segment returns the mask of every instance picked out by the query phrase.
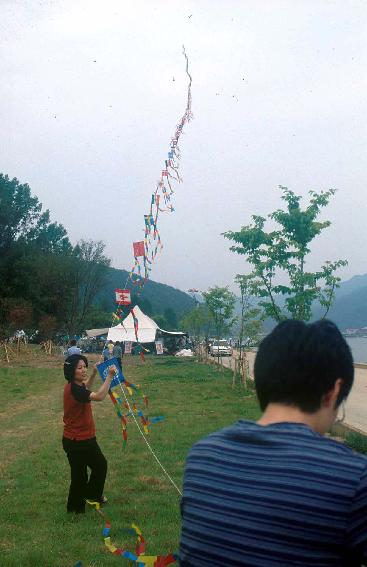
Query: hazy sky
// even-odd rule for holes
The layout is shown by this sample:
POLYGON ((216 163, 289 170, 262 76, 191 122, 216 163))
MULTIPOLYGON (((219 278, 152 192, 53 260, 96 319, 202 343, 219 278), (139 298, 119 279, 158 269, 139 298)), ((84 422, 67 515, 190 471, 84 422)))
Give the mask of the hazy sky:
POLYGON ((313 245, 314 254, 308 267, 315 268, 325 259, 348 258, 349 266, 341 271, 343 279, 366 272, 367 210, 366 198, 367 100, 367 2, 354 0, 221 0, 71 1, 0 0, 1 55, 0 60, 1 172, 27 183, 55 220, 64 225, 73 243, 81 238, 105 241, 114 267, 130 269, 132 262, 132 242, 143 238, 143 215, 149 211, 150 197, 155 188, 176 124, 185 111, 187 91, 183 43, 190 61, 194 120, 186 125, 181 141, 181 172, 183 183, 175 186, 174 213, 160 216, 160 230, 164 248, 151 274, 152 279, 186 290, 193 286, 203 291, 213 285, 232 285, 235 274, 247 272, 242 258, 229 251, 229 243, 219 234, 249 224, 252 213, 265 215, 280 206, 279 183, 306 197, 308 190, 339 189, 323 216, 334 223, 313 245))

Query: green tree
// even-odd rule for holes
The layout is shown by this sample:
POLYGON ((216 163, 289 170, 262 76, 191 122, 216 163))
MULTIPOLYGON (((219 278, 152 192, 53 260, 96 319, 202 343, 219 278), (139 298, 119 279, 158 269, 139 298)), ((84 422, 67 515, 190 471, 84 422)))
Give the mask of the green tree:
MULTIPOLYGON (((91 321, 91 311, 97 300, 98 293, 105 284, 109 260, 103 255, 104 243, 86 242, 82 241, 69 253, 53 253, 39 252, 29 247, 25 247, 25 254, 16 260, 13 266, 14 272, 10 287, 13 297, 23 297, 30 301, 33 307, 34 327, 37 328, 39 321, 45 316, 53 316, 57 322, 56 331, 61 331, 73 335, 84 330, 84 326, 91 321)), ((108 316, 111 320, 111 310, 108 316)), ((102 316, 98 313, 98 319, 102 316)))
POLYGON ((276 229, 269 232, 265 231, 266 218, 259 216, 252 216, 253 224, 243 227, 239 232, 229 231, 224 233, 224 237, 236 243, 230 250, 243 255, 252 267, 252 271, 248 280, 250 294, 261 298, 259 305, 264 309, 265 315, 279 322, 289 317, 307 321, 312 317, 312 304, 317 300, 324 308, 324 318, 328 312, 341 279, 335 275, 336 269, 347 264, 347 260, 328 261, 316 272, 306 271, 306 261, 310 251, 310 242, 332 223, 328 221, 321 222, 317 220, 322 208, 326 207, 334 193, 334 189, 318 193, 310 191, 310 204, 302 211, 300 204, 301 198, 285 187, 281 186, 282 199, 286 204, 286 210, 280 209, 267 216, 278 225, 276 229), (284 273, 287 277, 286 284, 276 283, 284 273), (278 301, 282 296, 284 301, 278 301))
MULTIPOLYGON (((220 287, 216 286, 203 293, 203 296, 209 312, 212 317, 217 340, 221 338, 222 334, 229 332, 236 319, 233 315, 236 299, 234 294, 229 291, 228 287, 220 287)), ((219 360, 219 347, 218 349, 218 362, 219 360)))
POLYGON ((195 308, 193 309, 182 318, 180 325, 184 330, 189 332, 192 337, 197 341, 203 338, 208 338, 211 333, 211 329, 213 325, 213 320, 211 315, 206 304, 197 304, 195 308))
POLYGON ((30 301, 33 307, 34 323, 36 327, 39 320, 43 315, 52 315, 63 325, 70 292, 72 268, 72 255, 44 253, 26 247, 24 254, 15 261, 14 266, 14 272, 11 283, 12 293, 16 296, 24 296, 30 301))
POLYGON ((9 305, 14 305, 23 318, 23 326, 30 325, 29 320, 31 314, 33 327, 47 327, 47 332, 62 330, 72 334, 83 330, 84 323, 94 304, 98 293, 105 283, 106 273, 110 261, 104 254, 104 246, 103 242, 82 241, 73 248, 62 225, 51 221, 49 210, 43 211, 42 206, 37 197, 33 196, 28 185, 19 183, 17 179, 0 174, 0 332, 6 336, 13 325, 14 311, 9 310, 9 305), (18 309, 25 301, 30 306, 26 318, 24 309, 18 309))
POLYGON ((54 252, 59 251, 71 251, 71 246, 67 236, 66 231, 63 226, 57 223, 51 223, 49 210, 42 212, 42 206, 37 197, 31 195, 30 187, 26 184, 20 184, 16 178, 11 180, 7 175, 0 174, 0 257, 4 257, 13 247, 15 243, 33 244, 40 249, 54 252))
POLYGON ((0 340, 8 337, 18 330, 24 330, 27 334, 32 330, 33 311, 31 302, 20 297, 16 297, 14 298, 0 298, 0 340))
POLYGON ((167 326, 167 322, 164 316, 160 314, 156 314, 152 316, 152 318, 161 330, 162 329, 167 330, 166 328, 167 326))
POLYGON ((250 339, 250 341, 257 341, 262 326, 261 315, 261 309, 257 308, 252 305, 252 298, 250 292, 251 285, 250 284, 251 276, 238 274, 235 279, 235 281, 238 285, 240 289, 240 301, 241 305, 239 333, 239 359, 242 363, 244 344, 244 339, 250 339))
POLYGON ((111 310, 107 310, 103 309, 101 305, 92 305, 87 314, 84 321, 84 325, 85 329, 98 328, 106 328, 110 327, 112 322, 111 319, 111 310))
POLYGON ((102 241, 82 240, 75 247, 71 256, 72 262, 70 267, 69 280, 69 289, 68 302, 65 321, 68 334, 74 334, 83 330, 87 316, 99 291, 106 283, 108 268, 111 262, 104 254, 105 245, 102 241))
MULTIPOLYGON (((49 211, 42 211, 42 205, 36 197, 31 195, 31 190, 27 184, 20 184, 17 179, 11 179, 6 175, 0 174, 0 298, 2 306, 10 302, 21 305, 24 300, 29 303, 28 315, 24 317, 22 327, 33 325, 37 322, 41 312, 47 289, 48 279, 41 276, 47 274, 46 269, 38 271, 37 265, 51 270, 56 258, 71 253, 72 247, 63 226, 57 223, 51 223, 49 211), (41 257, 43 262, 37 262, 41 257)), ((2 314, 0 318, 1 333, 5 334, 9 332, 11 320, 10 311, 2 308, 2 314)))
POLYGON ((42 315, 39 320, 39 336, 41 340, 48 340, 53 339, 57 328, 57 320, 55 316, 49 315, 42 315))
POLYGON ((136 298, 132 297, 132 304, 135 305, 135 304, 139 306, 143 312, 144 313, 149 316, 151 316, 153 312, 153 307, 149 299, 145 298, 138 297, 136 298))

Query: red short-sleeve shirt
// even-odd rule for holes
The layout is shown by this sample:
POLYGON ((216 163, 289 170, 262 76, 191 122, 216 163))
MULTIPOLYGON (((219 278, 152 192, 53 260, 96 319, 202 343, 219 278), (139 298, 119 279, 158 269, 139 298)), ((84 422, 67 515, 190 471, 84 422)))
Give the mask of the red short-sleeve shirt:
POLYGON ((96 434, 95 427, 90 400, 90 391, 83 385, 79 385, 74 382, 70 382, 65 385, 64 392, 64 437, 73 440, 79 441, 93 438, 96 434))

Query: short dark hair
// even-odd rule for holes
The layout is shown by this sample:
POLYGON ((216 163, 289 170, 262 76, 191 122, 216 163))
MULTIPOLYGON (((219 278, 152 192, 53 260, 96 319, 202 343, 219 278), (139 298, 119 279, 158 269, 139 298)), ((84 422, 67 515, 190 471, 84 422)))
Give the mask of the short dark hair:
POLYGON ((273 330, 261 343, 256 357, 254 370, 256 390, 262 412, 270 402, 296 406, 306 413, 315 413, 321 406, 322 397, 333 387, 337 379, 341 378, 343 382, 336 404, 337 407, 348 395, 353 384, 354 374, 353 358, 349 347, 336 325, 330 321, 324 320, 309 324, 295 320, 287 320, 277 325, 273 330))
POLYGON ((70 340, 70 345, 72 346, 76 346, 77 342, 75 339, 71 339, 73 340, 70 340))
POLYGON ((79 361, 82 360, 85 362, 86 367, 88 367, 88 361, 86 357, 80 354, 74 354, 66 358, 66 359, 64 363, 64 375, 65 379, 69 382, 71 382, 74 380, 75 370, 79 361))

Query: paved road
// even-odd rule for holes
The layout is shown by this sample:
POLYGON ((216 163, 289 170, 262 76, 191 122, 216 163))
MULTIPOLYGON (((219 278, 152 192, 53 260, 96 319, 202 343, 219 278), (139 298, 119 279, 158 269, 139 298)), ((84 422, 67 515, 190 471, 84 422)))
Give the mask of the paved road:
MULTIPOLYGON (((363 365, 363 366, 355 368, 355 375, 353 387, 345 405, 345 415, 343 423, 364 433, 367 434, 367 365, 363 365)), ((255 352, 249 352, 247 355, 249 363, 250 372, 250 376, 253 377, 253 367, 256 354, 255 352)), ((227 367, 234 368, 234 362, 231 358, 223 357, 223 365, 227 367)))
POLYGON ((355 368, 355 375, 353 387, 345 406, 345 416, 344 423, 362 431, 362 432, 367 433, 367 367, 365 364, 363 368, 355 368))

